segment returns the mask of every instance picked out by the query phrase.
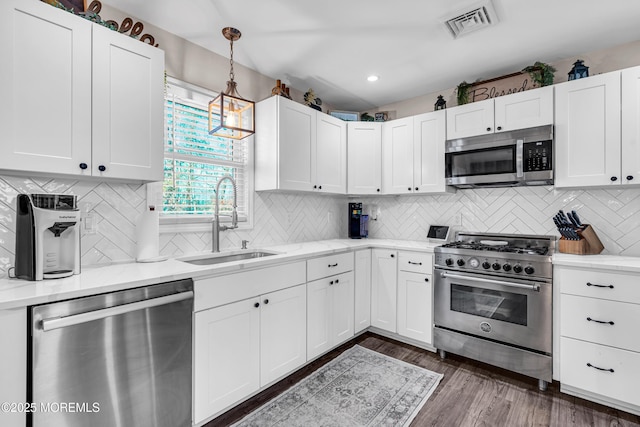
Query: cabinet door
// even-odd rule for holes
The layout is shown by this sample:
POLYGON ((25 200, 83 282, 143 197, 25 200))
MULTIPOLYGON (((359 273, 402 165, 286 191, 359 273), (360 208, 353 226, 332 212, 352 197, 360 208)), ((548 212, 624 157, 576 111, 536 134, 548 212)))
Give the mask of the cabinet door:
POLYGON ((420 115, 414 117, 414 149, 413 158, 414 164, 413 168, 414 176, 413 180, 414 188, 414 192, 421 193, 425 193, 444 192, 446 188, 445 181, 445 147, 446 133, 445 120, 446 116, 444 110, 420 115))
POLYGON ((260 385, 264 386, 292 371, 306 362, 306 284, 301 285, 264 295, 261 298, 261 356, 260 385))
POLYGON ((194 315, 194 421, 198 423, 249 395, 260 388, 260 308, 254 306, 259 303, 257 297, 199 312, 194 315))
POLYGON ((494 99, 495 113, 495 126, 496 132, 516 130, 545 125, 553 124, 553 86, 549 86, 540 88, 498 97, 494 99))
POLYGON ((331 315, 330 315, 332 299, 330 281, 333 285, 333 278, 324 278, 307 283, 307 360, 310 360, 323 353, 331 348, 331 315))
POLYGON ((319 192, 342 194, 346 194, 347 176, 347 131, 346 122, 334 117, 321 113, 317 113, 317 132, 316 143, 314 152, 315 158, 315 162, 311 167, 315 166, 315 175, 314 185, 318 185, 319 192))
POLYGON ((372 249, 372 256, 371 304, 371 325, 392 332, 396 333, 396 313, 397 291, 397 255, 395 251, 380 249, 372 249))
POLYGON ((447 109, 446 114, 447 129, 446 136, 447 140, 494 133, 494 99, 489 99, 447 109))
POLYGON ((354 294, 354 303, 355 307, 354 314, 354 324, 355 326, 354 333, 357 333, 367 328, 371 325, 371 249, 355 251, 354 282, 355 287, 354 294))
POLYGON ((329 283, 332 289, 331 296, 332 300, 331 307, 331 315, 332 347, 344 342, 353 337, 354 333, 354 276, 353 271, 339 275, 333 277, 333 284, 329 283))
POLYGON ((620 72, 612 72, 572 81, 556 85, 555 138, 555 150, 556 154, 554 183, 556 187, 576 187, 614 185, 620 185, 620 146, 621 142, 620 123, 621 118, 620 107, 620 72))
POLYGON ((424 274, 401 271, 398 274, 398 334, 432 345, 433 314, 432 307, 433 302, 432 297, 432 276, 429 274, 424 274))
POLYGON ((164 51, 100 26, 93 26, 93 172, 94 176, 110 177, 149 181, 161 181, 163 177, 163 135, 164 119, 163 104, 164 88, 164 51))
POLYGON ((640 81, 640 67, 622 70, 622 127, 621 132, 622 144, 621 148, 622 154, 622 167, 620 180, 624 184, 636 184, 640 183, 640 81))
POLYGON ((410 117, 383 123, 383 136, 382 140, 383 152, 383 193, 388 194, 405 194, 413 192, 413 117, 410 117))
POLYGON ((312 154, 315 150, 316 142, 316 110, 309 107, 283 98, 278 100, 278 139, 279 189, 292 190, 312 191, 314 186, 312 175, 312 154))
POLYGON ((42 2, 18 0, 3 0, 0 4, 0 77, 4 87, 3 99, 0 103, 0 126, 3 135, 0 147, 0 169, 49 173, 78 174, 91 175, 91 23, 78 17, 42 2), (88 164, 86 169, 79 168, 81 163, 88 164))
POLYGON ((380 194, 382 189, 381 172, 382 164, 381 160, 382 148, 382 123, 368 122, 347 122, 348 135, 347 139, 348 153, 348 166, 347 170, 348 174, 348 188, 347 192, 350 194, 380 194))

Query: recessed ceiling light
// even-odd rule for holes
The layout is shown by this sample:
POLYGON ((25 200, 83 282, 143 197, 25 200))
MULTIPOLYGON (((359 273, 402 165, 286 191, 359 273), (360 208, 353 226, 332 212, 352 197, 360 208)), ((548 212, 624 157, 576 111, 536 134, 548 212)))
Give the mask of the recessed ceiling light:
POLYGON ((371 75, 367 77, 367 80, 370 82, 374 82, 378 80, 379 78, 379 76, 375 75, 371 75))

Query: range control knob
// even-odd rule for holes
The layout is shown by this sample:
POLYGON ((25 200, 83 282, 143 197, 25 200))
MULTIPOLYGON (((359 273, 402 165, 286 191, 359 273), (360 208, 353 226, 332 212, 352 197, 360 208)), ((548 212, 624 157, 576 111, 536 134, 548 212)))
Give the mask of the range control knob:
POLYGON ((507 263, 502 266, 503 270, 507 272, 511 270, 511 265, 507 263))
POLYGON ((457 265, 462 267, 463 266, 465 265, 465 261, 462 259, 458 259, 457 261, 457 265))
POLYGON ((472 257, 469 261, 469 265, 473 268, 477 268, 479 265, 479 261, 477 259, 473 258, 472 257))
POLYGON ((453 265, 454 262, 453 259, 449 258, 445 260, 446 265, 449 266, 453 265))
POLYGON ((525 273, 530 275, 534 273, 535 271, 533 267, 531 266, 527 266, 527 268, 526 266, 524 270, 525 272, 525 273))
POLYGON ((495 262, 492 264, 492 268, 495 270, 499 270, 501 269, 501 265, 499 263, 495 262))
POLYGON ((522 266, 520 264, 516 264, 513 268, 513 271, 516 273, 521 273, 523 270, 522 266))
POLYGON ((484 261, 482 264, 482 266, 484 269, 488 269, 492 266, 491 265, 488 261, 484 261))

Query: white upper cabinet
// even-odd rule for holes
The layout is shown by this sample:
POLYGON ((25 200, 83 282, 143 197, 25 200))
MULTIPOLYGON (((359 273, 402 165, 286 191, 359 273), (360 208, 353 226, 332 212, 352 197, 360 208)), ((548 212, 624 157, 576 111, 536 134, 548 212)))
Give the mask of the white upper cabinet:
POLYGON ((620 72, 611 72, 556 85, 555 146, 556 157, 555 166, 555 187, 573 187, 617 185, 621 182, 621 151, 620 72))
POLYGON ((323 192, 344 194, 346 190, 346 123, 303 105, 279 96, 273 96, 256 104, 255 190, 287 190, 323 192))
POLYGON ((162 51, 42 2, 17 0, 8 0, 0 3, 0 54, 4 60, 0 68, 0 78, 9 89, 0 108, 0 123, 6 136, 5 141, 0 147, 0 169, 17 172, 94 176, 143 181, 161 180, 163 176, 163 119, 164 55, 162 51))
POLYGON ((549 86, 535 89, 468 104, 447 109, 447 134, 446 139, 454 139, 539 126, 553 123, 553 86, 549 86))
POLYGON ((348 149, 347 156, 348 161, 347 194, 380 194, 382 190, 382 122, 347 122, 347 145, 348 149))
POLYGON ((413 117, 404 118, 385 122, 382 129, 383 133, 382 143, 383 149, 383 193, 388 194, 405 194, 413 192, 413 178, 414 134, 413 117))
POLYGON ((416 116, 413 119, 414 124, 413 183, 413 191, 417 193, 439 193, 447 191, 445 180, 445 148, 446 116, 445 111, 441 110, 416 116))
POLYGON ((164 141, 163 137, 164 119, 164 51, 101 26, 95 25, 93 29, 93 130, 92 134, 93 148, 93 157, 92 172, 94 176, 114 177, 137 180, 159 181, 163 179, 163 169, 164 141))
POLYGON ((79 174, 90 175, 91 171, 79 169, 80 163, 91 164, 91 42, 92 24, 88 21, 39 1, 5 0, 0 3, 0 78, 5 88, 0 108, 0 127, 3 133, 3 139, 0 145, 0 169, 15 171, 37 171, 46 173, 79 174))
POLYGON ((622 127, 621 131, 622 145, 622 154, 621 173, 619 182, 623 184, 640 184, 640 66, 623 70, 621 74, 622 78, 622 127))
POLYGON ((312 162, 312 167, 315 167, 315 173, 311 176, 315 176, 314 185, 318 185, 318 191, 330 193, 345 194, 347 189, 347 123, 342 120, 326 114, 316 112, 317 134, 315 152, 315 162, 312 162))
POLYGON ((437 111, 383 123, 382 143, 383 149, 383 194, 440 193, 447 191, 445 183, 444 160, 446 117, 445 111, 437 111))

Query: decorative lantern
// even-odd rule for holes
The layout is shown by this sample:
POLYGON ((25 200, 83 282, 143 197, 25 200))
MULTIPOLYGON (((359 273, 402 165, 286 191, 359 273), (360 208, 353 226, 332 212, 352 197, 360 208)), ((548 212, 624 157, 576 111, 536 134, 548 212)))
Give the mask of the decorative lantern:
POLYGON ((254 123, 254 102, 242 98, 237 92, 237 85, 234 80, 233 57, 233 42, 237 40, 241 37, 241 31, 231 27, 226 27, 221 31, 225 38, 230 41, 230 79, 227 83, 227 87, 225 92, 219 94, 216 98, 209 102, 208 112, 209 120, 209 134, 217 136, 239 140, 251 135, 255 132, 254 123))
POLYGON ((444 100, 442 95, 438 95, 437 100, 434 107, 434 111, 446 109, 446 101, 444 100))
POLYGON ((568 74, 568 80, 573 80, 582 78, 587 77, 589 76, 588 69, 590 68, 583 64, 583 60, 578 59, 574 64, 573 67, 569 73, 568 74))

